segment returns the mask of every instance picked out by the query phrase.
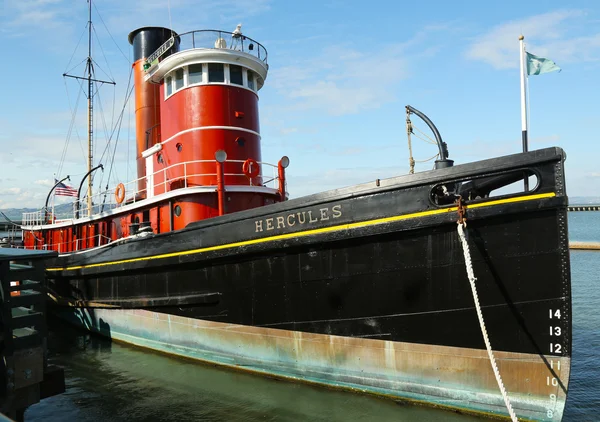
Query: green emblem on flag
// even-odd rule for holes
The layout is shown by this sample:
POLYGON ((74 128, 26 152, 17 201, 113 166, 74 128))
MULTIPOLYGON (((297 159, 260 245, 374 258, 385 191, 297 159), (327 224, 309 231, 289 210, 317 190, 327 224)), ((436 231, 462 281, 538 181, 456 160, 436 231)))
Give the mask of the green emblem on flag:
POLYGON ((527 52, 526 51, 527 73, 529 75, 538 75, 555 71, 561 71, 561 68, 557 65, 552 60, 536 56, 527 52))

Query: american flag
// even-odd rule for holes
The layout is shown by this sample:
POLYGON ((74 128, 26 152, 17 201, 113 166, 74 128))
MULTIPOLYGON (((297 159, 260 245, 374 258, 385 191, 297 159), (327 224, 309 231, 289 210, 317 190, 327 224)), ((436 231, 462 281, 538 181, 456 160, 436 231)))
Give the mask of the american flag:
MULTIPOLYGON (((68 196, 77 197, 79 192, 75 189, 61 182, 56 186, 56 187, 55 191, 57 196, 68 196)), ((59 182, 55 178, 55 183, 59 182)))

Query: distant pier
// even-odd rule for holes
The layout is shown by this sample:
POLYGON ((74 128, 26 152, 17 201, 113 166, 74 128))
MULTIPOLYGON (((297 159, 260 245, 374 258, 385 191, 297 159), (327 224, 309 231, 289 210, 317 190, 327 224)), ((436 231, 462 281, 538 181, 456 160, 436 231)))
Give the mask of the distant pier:
POLYGON ((596 250, 600 251, 600 242, 577 241, 570 241, 569 244, 569 248, 573 250, 596 250))
POLYGON ((0 231, 12 231, 16 229, 20 232, 20 226, 22 225, 22 221, 18 220, 12 220, 12 222, 6 221, 0 221, 0 231))
POLYGON ((600 205, 574 205, 572 206, 568 206, 568 211, 600 211, 600 205))

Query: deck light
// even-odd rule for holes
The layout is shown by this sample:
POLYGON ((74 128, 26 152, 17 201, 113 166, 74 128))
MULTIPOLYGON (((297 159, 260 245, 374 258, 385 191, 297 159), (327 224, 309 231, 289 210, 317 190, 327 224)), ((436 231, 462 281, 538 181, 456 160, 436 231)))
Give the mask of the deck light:
POLYGON ((280 163, 283 168, 287 168, 289 165, 290 161, 288 157, 287 156, 283 156, 280 161, 280 163))
POLYGON ((217 162, 222 163, 226 161, 227 157, 227 153, 223 150, 217 150, 215 154, 215 158, 217 162))

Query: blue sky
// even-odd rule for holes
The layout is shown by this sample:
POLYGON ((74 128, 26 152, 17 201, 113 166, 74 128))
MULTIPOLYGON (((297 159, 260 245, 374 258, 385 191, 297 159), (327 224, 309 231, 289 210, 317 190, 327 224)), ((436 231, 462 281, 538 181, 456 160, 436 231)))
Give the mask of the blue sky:
MULTIPOLYGON (((270 71, 260 96, 263 160, 274 163, 284 154, 290 157, 288 188, 292 197, 409 172, 404 105, 409 104, 426 113, 437 125, 457 164, 521 151, 518 36, 524 33, 528 52, 554 60, 564 71, 530 77, 530 149, 559 146, 567 150, 567 188, 570 196, 600 196, 599 142, 600 124, 600 4, 596 1, 464 1, 458 2, 338 1, 228 0, 214 1, 170 0, 170 14, 167 0, 98 0, 94 3, 95 41, 102 44, 93 53, 100 67, 97 77, 115 79, 118 88, 101 90, 104 118, 97 121, 96 156, 100 156, 106 137, 104 126, 111 127, 113 100, 120 111, 129 75, 131 53, 126 34, 139 27, 152 25, 171 26, 179 33, 197 29, 233 29, 240 22, 244 33, 262 43, 268 49, 270 71)), ((0 207, 42 207, 55 173, 70 174, 76 187, 86 170, 84 148, 86 129, 83 97, 68 149, 63 152, 71 120, 70 108, 77 99, 77 84, 62 77, 66 69, 81 74, 84 68, 75 66, 86 57, 85 37, 73 56, 87 20, 86 0, 3 0, 0 12, 0 40, 3 47, 1 71, 4 86, 0 98, 0 182, 0 207), (64 166, 58 168, 64 154, 64 166)), ((101 184, 110 186, 135 178, 133 118, 126 114, 121 132, 114 170, 109 181, 107 170, 101 184)), ((415 140, 415 159, 427 159, 436 153, 434 146, 415 140)), ((431 162, 416 167, 420 171, 431 169, 431 162)), ((416 126, 425 131, 424 123, 416 126)))

